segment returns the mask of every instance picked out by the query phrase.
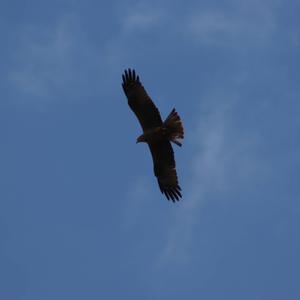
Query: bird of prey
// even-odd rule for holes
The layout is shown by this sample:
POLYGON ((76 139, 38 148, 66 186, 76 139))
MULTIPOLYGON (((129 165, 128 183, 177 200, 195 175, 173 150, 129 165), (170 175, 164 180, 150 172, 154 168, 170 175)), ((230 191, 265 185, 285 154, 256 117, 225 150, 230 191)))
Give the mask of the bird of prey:
POLYGON ((147 93, 140 81, 139 76, 136 75, 135 70, 127 69, 122 76, 123 81, 122 86, 130 107, 138 119, 143 130, 143 134, 137 138, 137 143, 144 142, 148 144, 152 156, 154 168, 154 173, 157 178, 159 187, 162 193, 166 196, 168 200, 177 201, 182 197, 181 193, 181 189, 178 182, 174 154, 171 143, 172 142, 179 146, 183 146, 180 141, 184 138, 184 129, 180 118, 174 108, 164 122, 163 122, 159 111, 147 93))

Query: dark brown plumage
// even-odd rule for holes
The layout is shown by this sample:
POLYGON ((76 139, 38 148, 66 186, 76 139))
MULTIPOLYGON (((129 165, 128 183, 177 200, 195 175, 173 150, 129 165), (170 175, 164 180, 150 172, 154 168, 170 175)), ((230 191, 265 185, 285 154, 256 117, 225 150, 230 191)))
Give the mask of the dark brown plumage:
POLYGON ((137 139, 137 142, 145 142, 149 145, 150 151, 152 155, 154 167, 154 173, 157 178, 160 189, 163 194, 165 194, 168 200, 177 201, 182 197, 181 193, 181 189, 178 183, 174 154, 170 140, 179 146, 181 146, 180 140, 184 138, 184 133, 181 120, 174 108, 165 121, 162 121, 159 111, 147 93, 140 81, 139 76, 136 75, 135 70, 127 69, 122 76, 123 81, 122 86, 128 101, 130 107, 137 117, 143 130, 143 134, 137 139))

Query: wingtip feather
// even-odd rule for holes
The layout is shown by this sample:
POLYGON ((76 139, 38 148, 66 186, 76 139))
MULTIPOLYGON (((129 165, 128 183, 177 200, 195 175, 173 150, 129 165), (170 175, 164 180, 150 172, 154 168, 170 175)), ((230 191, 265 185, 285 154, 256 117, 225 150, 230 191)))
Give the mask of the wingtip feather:
POLYGON ((125 69, 123 74, 122 75, 123 82, 125 87, 130 84, 135 83, 140 84, 140 79, 135 70, 135 69, 134 69, 129 68, 125 69))

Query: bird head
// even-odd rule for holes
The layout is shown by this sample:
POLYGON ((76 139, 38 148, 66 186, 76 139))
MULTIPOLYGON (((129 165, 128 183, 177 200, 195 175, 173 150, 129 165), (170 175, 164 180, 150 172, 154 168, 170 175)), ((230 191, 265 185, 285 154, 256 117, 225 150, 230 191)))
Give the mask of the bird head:
POLYGON ((138 137, 136 141, 136 143, 146 142, 145 137, 146 136, 142 135, 138 137))

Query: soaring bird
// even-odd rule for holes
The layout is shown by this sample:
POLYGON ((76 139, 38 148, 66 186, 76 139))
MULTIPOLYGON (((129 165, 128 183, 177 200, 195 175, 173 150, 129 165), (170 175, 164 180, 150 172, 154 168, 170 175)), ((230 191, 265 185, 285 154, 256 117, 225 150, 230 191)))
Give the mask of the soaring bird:
POLYGON ((148 144, 153 159, 154 173, 157 178, 158 184, 161 191, 166 196, 168 200, 177 201, 182 197, 181 193, 181 189, 179 185, 177 175, 173 149, 171 143, 172 142, 181 147, 182 146, 181 141, 184 137, 184 131, 181 119, 174 108, 163 123, 159 111, 144 88, 139 78, 134 70, 129 69, 124 71, 122 78, 123 79, 122 86, 128 101, 129 106, 135 114, 139 121, 144 133, 137 138, 137 143, 144 142, 148 144))

